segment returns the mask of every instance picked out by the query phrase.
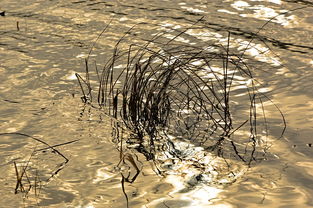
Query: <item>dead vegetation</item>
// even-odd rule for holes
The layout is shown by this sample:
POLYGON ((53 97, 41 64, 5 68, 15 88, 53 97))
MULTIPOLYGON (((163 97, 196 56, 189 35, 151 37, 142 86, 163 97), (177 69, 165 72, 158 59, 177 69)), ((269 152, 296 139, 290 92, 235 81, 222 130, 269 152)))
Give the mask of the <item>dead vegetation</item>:
MULTIPOLYGON (((158 158, 158 152, 167 152, 169 157, 184 159, 184 157, 171 138, 175 138, 202 147, 207 151, 226 159, 235 159, 248 166, 260 159, 262 160, 268 147, 261 145, 261 135, 267 135, 267 122, 263 102, 269 99, 266 95, 258 91, 259 82, 253 78, 253 67, 246 63, 245 51, 250 47, 252 39, 242 52, 230 47, 231 34, 229 32, 226 44, 211 44, 203 42, 199 44, 188 44, 178 41, 189 30, 199 25, 205 29, 205 21, 201 19, 182 31, 172 30, 176 34, 170 39, 164 39, 165 33, 159 33, 147 41, 142 41, 142 44, 134 43, 129 44, 127 48, 120 46, 127 36, 131 36, 132 28, 124 34, 116 44, 110 57, 101 69, 96 64, 90 63, 89 56, 85 59, 86 72, 84 77, 76 74, 82 93, 82 102, 104 112, 111 117, 113 141, 119 146, 120 156, 119 165, 126 165, 130 170, 131 166, 135 173, 133 176, 122 174, 122 188, 127 199, 124 187, 124 182, 134 182, 140 171, 135 160, 136 155, 131 149, 145 156, 146 160, 155 162, 157 174, 162 174, 162 170, 157 166, 158 158), (240 77, 243 94, 239 103, 233 87, 238 87, 238 77, 240 77), (238 105, 243 110, 242 116, 234 118, 234 114, 238 105), (238 130, 249 132, 244 138, 235 135, 238 130), (265 129, 259 129, 261 125, 265 129), (94 69, 90 70, 91 64, 94 69)), ((98 38, 105 32, 108 26, 101 33, 98 38)), ((285 127, 284 117, 281 113, 283 122, 285 127)))
POLYGON ((54 145, 50 145, 42 139, 24 133, 16 132, 10 133, 0 133, 0 136, 21 137, 29 138, 34 141, 36 145, 27 158, 20 158, 18 157, 12 161, 12 168, 14 168, 16 183, 14 190, 14 194, 22 194, 23 199, 27 199, 33 197, 36 201, 40 198, 40 194, 42 187, 46 184, 56 175, 65 168, 69 160, 66 156, 59 151, 56 147, 58 147, 76 142, 76 140, 54 145), (39 164, 43 162, 45 164, 39 164))

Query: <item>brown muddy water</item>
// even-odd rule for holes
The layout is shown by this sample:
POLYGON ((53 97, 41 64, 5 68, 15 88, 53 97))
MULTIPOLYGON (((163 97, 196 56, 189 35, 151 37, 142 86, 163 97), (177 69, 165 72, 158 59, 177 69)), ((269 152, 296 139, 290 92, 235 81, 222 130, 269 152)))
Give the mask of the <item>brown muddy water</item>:
MULTIPOLYGON (((181 142, 181 152, 185 151, 186 160, 173 164, 165 176, 156 175, 153 165, 138 154, 139 160, 137 164, 142 170, 134 183, 125 183, 125 190, 129 199, 129 207, 138 208, 153 207, 157 208, 200 207, 224 208, 247 207, 313 207, 313 149, 312 145, 313 123, 313 15, 313 2, 302 0, 253 0, 237 1, 233 0, 217 1, 117 1, 83 0, 51 1, 35 0, 25 1, 1 0, 0 10, 5 12, 5 16, 0 16, 0 133, 21 133, 19 134, 1 134, 0 139, 0 207, 38 207, 109 208, 126 207, 126 200, 121 187, 121 175, 117 166, 120 156, 111 134, 112 126, 109 118, 88 106, 84 106, 80 99, 81 93, 74 73, 85 73, 84 59, 103 28, 112 20, 108 29, 96 43, 91 57, 100 67, 111 55, 115 44, 130 27, 136 25, 132 35, 122 47, 135 42, 140 44, 141 39, 150 39, 158 32, 165 32, 164 38, 176 37, 175 30, 190 27, 192 23, 203 16, 206 23, 206 29, 192 28, 177 40, 188 44, 208 43, 227 44, 228 32, 232 33, 229 46, 241 52, 253 37, 251 47, 246 52, 247 61, 253 68, 254 77, 262 84, 258 89, 272 100, 264 102, 268 126, 267 147, 267 156, 249 168, 233 159, 233 167, 237 167, 231 181, 227 177, 213 178, 211 182, 191 179, 197 174, 191 163, 205 150, 192 144, 181 142), (283 112, 287 125, 286 133, 280 138, 283 125, 281 116, 274 104, 283 112), (55 147, 53 152, 39 141, 43 141, 51 145, 69 143, 55 147), (272 20, 255 36, 250 36, 269 20, 272 20), (23 172, 22 180, 18 184, 16 169, 20 177, 23 172), (57 151, 70 160, 65 164, 65 160, 57 151), (24 136, 22 134, 30 135, 40 140, 24 136)), ((239 84, 250 82, 237 76, 239 85, 232 93, 237 96, 236 102, 240 103, 243 91, 239 84)), ((217 168, 221 159, 207 153, 204 162, 217 168)), ((245 135, 245 131, 238 131, 237 137, 245 135)), ((237 104, 237 114, 243 109, 237 104)), ((213 174, 215 170, 208 167, 213 174)))

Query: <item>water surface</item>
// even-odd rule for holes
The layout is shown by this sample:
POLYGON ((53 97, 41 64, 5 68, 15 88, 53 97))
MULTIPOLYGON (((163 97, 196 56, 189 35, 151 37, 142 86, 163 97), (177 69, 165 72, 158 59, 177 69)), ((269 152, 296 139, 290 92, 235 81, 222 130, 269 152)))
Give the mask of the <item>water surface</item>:
POLYGON ((176 33, 172 30, 188 27, 195 21, 203 16, 207 22, 206 29, 196 28, 187 31, 180 41, 190 44, 201 42, 226 44, 229 30, 231 34, 231 47, 243 50, 245 45, 254 37, 253 47, 245 52, 254 68, 254 76, 262 85, 261 89, 273 102, 266 102, 269 127, 269 157, 249 169, 242 167, 242 172, 231 185, 221 186, 207 186, 199 183, 195 188, 186 190, 185 171, 181 170, 165 178, 157 175, 152 171, 151 165, 142 158, 142 172, 134 184, 125 184, 131 207, 298 207, 313 207, 312 159, 313 107, 312 85, 313 81, 313 32, 312 3, 307 1, 267 0, 227 1, 119 1, 87 1, 82 0, 56 1, 20 1, 2 0, 0 10, 6 10, 6 16, 0 16, 0 97, 1 133, 18 132, 34 136, 52 145, 73 141, 73 143, 61 146, 57 149, 68 158, 69 162, 64 165, 64 158, 50 150, 40 151, 31 157, 33 150, 46 147, 32 138, 19 135, 4 135, 0 137, 0 165, 1 207, 126 207, 126 201, 121 188, 121 177, 115 167, 119 160, 119 153, 112 141, 110 119, 89 107, 84 107, 80 99, 80 90, 74 74, 84 72, 84 60, 87 56, 92 45, 104 27, 112 20, 110 27, 98 41, 91 56, 100 67, 111 54, 115 44, 130 27, 137 25, 133 33, 141 38, 128 38, 122 45, 135 41, 140 43, 140 39, 149 39, 159 31, 167 32, 165 38, 171 38, 176 33), (13 193, 16 185, 15 161, 20 171, 29 161, 28 177, 30 181, 40 183, 36 189, 32 188, 27 197, 22 193, 13 193), (273 104, 274 102, 284 114, 287 124, 287 129, 283 137, 279 139, 282 128, 281 116, 273 104), (253 36, 265 24, 267 25, 259 32, 257 37, 253 36), (304 8, 289 12, 300 7, 304 8))

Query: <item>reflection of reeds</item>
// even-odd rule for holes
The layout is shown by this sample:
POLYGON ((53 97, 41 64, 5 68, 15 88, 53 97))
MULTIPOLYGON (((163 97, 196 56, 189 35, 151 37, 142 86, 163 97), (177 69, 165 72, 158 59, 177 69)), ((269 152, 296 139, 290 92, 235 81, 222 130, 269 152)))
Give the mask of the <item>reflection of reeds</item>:
POLYGON ((132 43, 127 50, 120 49, 119 45, 130 31, 125 34, 117 43, 111 56, 100 72, 96 66, 95 74, 98 80, 98 86, 91 86, 90 81, 91 73, 88 66, 89 56, 86 60, 86 78, 76 74, 83 95, 81 101, 103 110, 112 117, 113 125, 114 141, 120 143, 121 160, 119 164, 126 164, 126 159, 135 170, 136 174, 132 179, 122 174, 122 186, 125 196, 124 182, 133 182, 140 171, 132 155, 123 150, 129 145, 145 156, 147 160, 156 161, 157 151, 167 151, 174 157, 181 157, 180 153, 175 149, 175 145, 167 135, 171 135, 204 147, 206 151, 214 151, 220 156, 224 156, 224 146, 228 143, 234 157, 249 165, 256 160, 254 156, 258 147, 258 127, 257 123, 259 114, 263 115, 266 124, 264 110, 260 114, 255 107, 259 104, 264 108, 263 99, 268 97, 259 93, 249 66, 244 61, 244 54, 233 53, 230 49, 230 34, 229 32, 227 45, 210 45, 212 50, 208 50, 203 47, 174 42, 177 38, 185 33, 189 27, 168 41, 162 42, 162 34, 157 35, 141 45, 132 43), (247 117, 242 116, 241 121, 233 121, 231 104, 232 98, 232 87, 236 75, 251 81, 246 86, 246 94, 248 102, 243 102, 248 112, 247 117), (237 130, 244 127, 250 130, 249 140, 244 142, 236 141, 234 135, 237 130), (132 135, 125 137, 120 135, 124 128, 130 131, 132 135), (125 65, 122 69, 116 69, 117 62, 125 65), (220 70, 216 70, 216 66, 220 66, 220 70))

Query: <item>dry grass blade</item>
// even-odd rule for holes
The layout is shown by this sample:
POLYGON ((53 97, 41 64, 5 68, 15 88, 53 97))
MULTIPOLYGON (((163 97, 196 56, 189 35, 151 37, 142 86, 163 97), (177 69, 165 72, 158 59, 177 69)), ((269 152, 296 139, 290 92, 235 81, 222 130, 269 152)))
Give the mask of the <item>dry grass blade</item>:
POLYGON ((41 148, 42 149, 37 149, 34 151, 43 151, 49 149, 51 149, 52 146, 53 148, 61 146, 66 145, 79 141, 79 139, 75 139, 77 140, 74 140, 67 142, 59 144, 51 145, 51 147, 41 148))
POLYGON ((14 162, 13 161, 15 170, 16 176, 16 181, 17 181, 15 189, 15 194, 19 193, 18 192, 19 187, 20 189, 21 190, 19 191, 24 192, 24 190, 22 182, 22 174, 20 177, 19 172, 15 161, 14 162))
POLYGON ((22 133, 17 132, 14 132, 10 133, 0 133, 0 136, 9 135, 16 135, 23 136, 29 138, 30 138, 45 145, 60 156, 64 158, 66 164, 69 161, 68 158, 66 158, 63 154, 53 147, 49 145, 49 144, 42 140, 32 136, 22 133))
POLYGON ((126 201, 126 207, 129 208, 129 200, 127 194, 125 190, 125 176, 124 178, 123 174, 120 175, 122 176, 121 183, 122 191, 125 197, 126 201))

